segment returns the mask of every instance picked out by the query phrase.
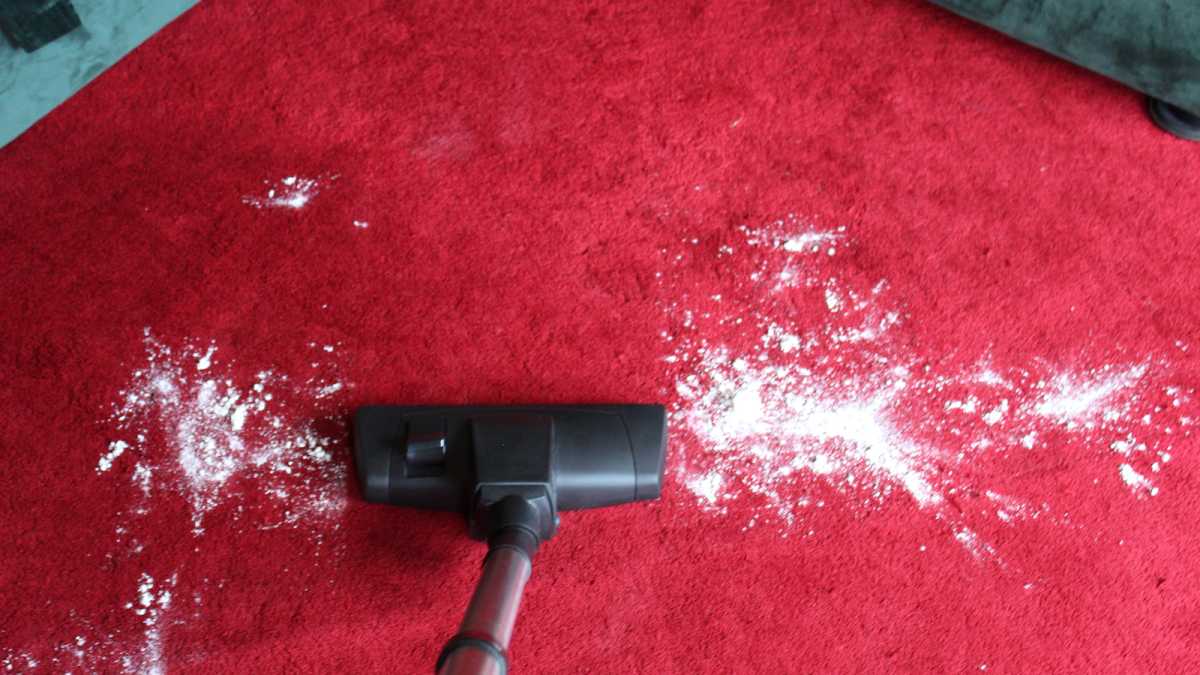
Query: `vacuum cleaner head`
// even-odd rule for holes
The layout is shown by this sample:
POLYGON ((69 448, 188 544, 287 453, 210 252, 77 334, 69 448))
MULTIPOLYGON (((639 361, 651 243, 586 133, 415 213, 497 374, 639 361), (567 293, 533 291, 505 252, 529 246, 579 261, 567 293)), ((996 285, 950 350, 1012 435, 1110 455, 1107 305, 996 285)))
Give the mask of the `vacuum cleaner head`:
POLYGON ((665 410, 659 405, 591 405, 585 406, 441 407, 368 406, 357 410, 354 426, 355 461, 363 496, 373 502, 465 513, 473 537, 489 542, 482 574, 458 633, 448 641, 437 660, 438 675, 492 675, 508 672, 507 650, 522 593, 538 546, 557 531, 559 509, 582 509, 656 498, 660 492, 666 440, 665 410))
POLYGON ((368 501, 420 508, 463 512, 469 519, 472 537, 485 539, 494 528, 493 519, 511 520, 514 514, 496 514, 497 505, 508 497, 519 496, 524 508, 537 510, 521 515, 543 542, 556 531, 558 510, 582 509, 656 498, 660 495, 666 440, 665 410, 660 405, 586 405, 576 406, 434 407, 371 406, 358 409, 354 427, 355 460, 363 496, 368 501))

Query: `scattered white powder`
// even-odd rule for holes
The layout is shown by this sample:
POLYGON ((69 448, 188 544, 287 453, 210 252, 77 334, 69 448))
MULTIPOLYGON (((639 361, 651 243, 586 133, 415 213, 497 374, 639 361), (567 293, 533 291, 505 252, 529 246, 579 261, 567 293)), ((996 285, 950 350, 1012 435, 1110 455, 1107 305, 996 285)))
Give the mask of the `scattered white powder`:
MULTIPOLYGON (((1050 391, 1033 407, 1037 414, 1060 421, 1073 423, 1094 417, 1100 410, 1100 406, 1118 392, 1128 388, 1138 382, 1146 372, 1146 365, 1138 365, 1124 369, 1118 369, 1111 366, 1100 367, 1090 378, 1082 379, 1078 375, 1064 374, 1055 377, 1050 385, 1050 391)), ((1110 410, 1104 411, 1110 415, 1119 415, 1119 411, 1110 410)))
POLYGON ((788 252, 818 252, 822 245, 840 238, 840 234, 829 232, 806 232, 791 236, 782 243, 781 248, 788 252))
POLYGON ((144 627, 144 636, 142 646, 136 655, 124 657, 124 672, 142 675, 161 675, 167 671, 163 656, 163 645, 165 626, 163 615, 170 607, 173 589, 177 582, 177 574, 172 574, 164 584, 165 588, 155 591, 155 580, 149 573, 143 572, 140 576, 135 603, 126 604, 141 621, 144 627))
POLYGON ((736 477, 750 492, 767 497, 780 517, 790 521, 795 511, 780 492, 798 471, 833 477, 844 483, 872 487, 876 498, 882 498, 893 484, 901 485, 921 507, 937 505, 943 498, 930 478, 929 458, 894 428, 887 415, 893 393, 903 388, 894 384, 863 392, 796 369, 732 359, 726 349, 701 349, 697 352, 699 371, 691 382, 676 383, 686 392, 698 391, 683 409, 676 411, 673 420, 692 432, 704 446, 716 453, 714 466, 697 477, 686 477, 684 482, 706 502, 713 502, 712 489, 735 477, 722 473, 737 471, 736 477))
POLYGON ((996 505, 995 514, 1001 521, 1010 524, 1017 520, 1028 520, 1037 519, 1044 513, 1049 511, 1049 505, 1044 503, 1039 507, 1034 507, 1026 502, 1010 496, 1001 494, 992 490, 986 490, 983 495, 996 505))
MULTIPOLYGON (((270 208, 284 208, 296 210, 303 209, 320 190, 322 178, 305 178, 297 176, 288 176, 273 184, 269 181, 263 181, 269 188, 264 196, 243 196, 242 202, 259 209, 270 208)), ((354 223, 358 227, 358 220, 354 223)))
POLYGON ((111 469, 115 460, 121 456, 129 447, 128 443, 121 440, 116 440, 109 443, 109 452, 101 456, 98 462, 96 469, 97 473, 102 473, 111 469))
POLYGON ((780 350, 785 353, 789 353, 797 350, 801 348, 803 344, 799 336, 785 331, 779 326, 775 324, 770 324, 760 339, 764 347, 776 346, 780 350))
MULTIPOLYGON (((205 535, 206 515, 224 509, 231 518, 221 521, 221 537, 228 538, 245 529, 256 531, 282 527, 311 529, 317 557, 327 529, 338 529, 337 518, 346 505, 346 462, 340 455, 340 442, 317 429, 338 427, 345 412, 335 408, 337 394, 349 386, 327 375, 336 368, 317 361, 318 371, 301 384, 272 368, 240 368, 231 358, 215 359, 220 351, 216 343, 197 348, 195 340, 172 346, 157 340, 147 327, 143 333, 146 361, 132 370, 128 385, 120 392, 108 420, 121 437, 110 442, 97 463, 97 474, 128 479, 133 499, 114 528, 116 549, 126 556, 141 556, 147 549, 147 532, 161 531, 162 524, 147 520, 164 499, 183 499, 191 515, 191 534, 197 541, 205 535), (137 457, 130 467, 117 461, 126 453, 137 457)), ((98 635, 77 635, 73 641, 53 647, 51 661, 64 672, 74 662, 81 672, 165 673, 164 647, 169 625, 167 616, 178 581, 177 572, 160 581, 147 571, 139 577, 133 599, 124 605, 140 623, 135 643, 119 629, 98 635)), ((8 669, 37 666, 32 654, 24 665, 13 660, 11 651, 4 663, 8 669)), ((303 187, 302 179, 284 180, 286 187, 303 187)), ((175 509, 168 508, 163 517, 174 518, 175 509)), ((323 354, 332 354, 334 345, 326 345, 323 354)), ((199 607, 201 592, 191 591, 199 607)))
POLYGON ((824 293, 825 303, 830 312, 837 312, 841 310, 843 305, 842 300, 835 290, 831 288, 826 288, 824 293))
POLYGON ((237 405, 234 409, 230 416, 230 423, 233 431, 238 432, 243 429, 249 409, 249 405, 237 405))
POLYGON ((800 345, 800 341, 798 337, 790 334, 785 334, 780 337, 779 343, 779 347, 784 353, 795 351, 800 345))
POLYGON ((324 398, 341 391, 343 388, 343 383, 332 383, 322 387, 316 391, 316 398, 324 398))
POLYGON ((369 227, 369 223, 366 221, 353 220, 353 225, 359 229, 366 229, 369 227))
POLYGON ((1129 464, 1122 463, 1119 468, 1120 474, 1124 482, 1136 493, 1142 491, 1146 491, 1152 496, 1158 495, 1158 488, 1154 486, 1146 477, 1139 473, 1129 464))
MULTIPOLYGON (((818 253, 830 244, 843 238, 846 229, 843 225, 831 230, 821 229, 790 212, 784 217, 760 228, 751 228, 743 224, 740 229, 746 236, 746 242, 752 246, 768 247, 773 250, 779 250, 789 253, 818 253)), ((730 255, 734 253, 732 245, 724 245, 722 255, 730 255)))
POLYGON ((135 611, 140 615, 144 615, 148 607, 152 604, 154 595, 150 592, 153 588, 153 578, 147 574, 143 573, 140 580, 138 591, 138 600, 141 607, 135 611))
POLYGON ((1009 404, 1007 399, 1002 399, 1000 404, 983 416, 983 421, 989 425, 994 425, 1003 420, 1009 409, 1009 404))
MULTIPOLYGON (((289 415, 285 406, 275 399, 269 388, 280 388, 290 399, 315 400, 330 397, 344 388, 342 383, 316 380, 304 387, 294 387, 288 378, 269 369, 257 369, 250 386, 238 385, 230 363, 218 368, 212 357, 217 350, 214 344, 202 352, 190 347, 175 350, 155 340, 147 328, 144 335, 148 361, 134 372, 129 386, 123 391, 111 417, 121 431, 138 437, 139 454, 147 458, 134 469, 133 480, 146 497, 154 488, 183 494, 190 503, 195 534, 203 534, 204 515, 231 499, 237 499, 248 484, 263 489, 286 485, 297 501, 336 506, 344 502, 345 464, 328 462, 328 448, 334 440, 317 433, 311 421, 289 415), (236 481, 236 475, 251 478, 252 482, 236 481), (302 438, 304 451, 292 441, 302 438)), ((99 469, 104 472, 129 445, 121 441, 124 447, 110 446, 110 452, 101 457, 99 469)))
POLYGON ((868 319, 862 324, 838 328, 829 332, 827 337, 831 343, 849 343, 870 342, 878 339, 889 329, 898 323, 900 318, 898 312, 889 312, 877 319, 868 319))
POLYGON ((975 379, 979 383, 994 386, 1009 386, 1010 383, 999 374, 989 367, 984 367, 979 373, 975 379))
POLYGON ((979 402, 977 398, 971 396, 965 401, 961 401, 953 400, 947 401, 944 405, 945 410, 949 411, 954 410, 959 410, 967 414, 972 414, 977 411, 979 402))
POLYGON ((711 505, 717 503, 720 497, 720 493, 723 483, 723 479, 720 473, 714 471, 691 479, 688 483, 688 488, 701 499, 705 503, 711 505))
POLYGON ((13 650, 7 650, 4 658, 0 663, 6 672, 20 672, 31 671, 37 668, 41 663, 29 653, 13 650))
MULTIPOLYGON (((790 396, 788 406, 793 416, 791 422, 802 437, 810 437, 822 442, 835 441, 846 446, 846 461, 861 460, 870 475, 900 483, 920 506, 928 506, 939 503, 943 499, 923 474, 921 453, 893 429, 884 412, 889 400, 888 393, 876 394, 871 400, 832 404, 803 394, 790 396)), ((822 469, 815 472, 828 474, 832 472, 832 466, 826 458, 815 455, 813 465, 819 459, 822 469)))
MULTIPOLYGON (((879 279, 866 286, 860 276, 842 277, 835 260, 819 255, 800 267, 793 253, 818 252, 823 238, 837 238, 840 249, 854 246, 842 229, 821 232, 791 215, 761 227, 739 226, 742 241, 723 241, 710 264, 752 270, 729 290, 711 288, 700 302, 689 301, 693 270, 709 269, 698 259, 707 249, 688 246, 688 256, 662 250, 675 272, 656 276, 665 289, 664 309, 671 323, 661 334, 672 353, 664 360, 677 374, 671 424, 682 436, 672 461, 676 477, 709 511, 747 516, 747 529, 775 520, 786 537, 807 510, 826 506, 812 496, 818 485, 835 488, 846 496, 845 508, 874 509, 900 495, 948 527, 948 533, 976 559, 1005 564, 979 531, 1046 517, 1065 526, 1068 515, 1048 516, 1054 511, 1047 499, 1012 497, 980 485, 972 466, 978 457, 1049 452, 1111 452, 1121 458, 1121 477, 1135 490, 1158 494, 1138 466, 1161 476, 1172 440, 1189 435, 1188 392, 1176 386, 1168 392, 1170 408, 1156 408, 1144 393, 1152 362, 1143 358, 1082 371, 1068 370, 1034 357, 1026 367, 999 368, 987 358, 943 373, 908 340, 889 337, 902 320, 901 309, 886 306, 888 283, 879 279), (1133 439, 1133 431, 1157 436, 1153 444, 1133 439), (822 305, 829 311, 820 316, 804 309, 822 305)), ((1171 364, 1161 360, 1155 367, 1165 373, 1171 364)))
POLYGON ((978 560, 991 559, 1003 565, 1003 561, 999 559, 996 549, 991 545, 981 539, 977 533, 967 528, 963 528, 956 531, 954 535, 955 539, 973 556, 978 560))
POLYGON ((196 366, 196 370, 203 371, 211 367, 212 363, 211 359, 216 350, 216 346, 210 346, 206 352, 197 360, 196 366))
POLYGON ((153 479, 153 474, 151 468, 141 463, 135 465, 132 477, 133 482, 138 486, 144 499, 148 499, 151 495, 153 479))
POLYGON ((1123 439, 1114 440, 1110 445, 1110 449, 1117 453, 1127 457, 1131 455, 1133 451, 1137 448, 1137 444, 1134 438, 1130 435, 1123 439))

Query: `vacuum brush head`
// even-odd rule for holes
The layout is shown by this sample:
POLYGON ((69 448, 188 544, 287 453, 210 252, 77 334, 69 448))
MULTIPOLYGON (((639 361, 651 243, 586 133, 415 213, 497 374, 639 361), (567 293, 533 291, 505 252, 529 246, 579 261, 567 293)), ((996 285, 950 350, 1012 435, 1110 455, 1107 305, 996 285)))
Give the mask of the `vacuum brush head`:
POLYGON ((370 406, 358 409, 354 426, 355 461, 364 499, 372 502, 465 513, 473 535, 482 539, 489 534, 489 513, 504 498, 518 496, 538 513, 529 515, 541 540, 549 539, 557 525, 557 510, 583 509, 657 498, 660 493, 666 442, 665 409, 658 405, 585 405, 569 406, 428 407, 370 406))

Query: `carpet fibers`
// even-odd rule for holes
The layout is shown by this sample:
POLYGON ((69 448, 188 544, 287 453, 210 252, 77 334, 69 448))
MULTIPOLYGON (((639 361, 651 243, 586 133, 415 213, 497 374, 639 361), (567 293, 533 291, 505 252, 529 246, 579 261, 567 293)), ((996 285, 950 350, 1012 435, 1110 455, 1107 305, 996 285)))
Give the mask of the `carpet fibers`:
POLYGON ((0 667, 16 672, 232 673, 427 673, 470 597, 483 551, 456 516, 363 504, 352 478, 346 421, 362 403, 661 402, 670 408, 671 440, 661 501, 563 515, 560 533, 538 553, 510 651, 514 673, 1176 673, 1200 670, 1200 455, 1200 284, 1200 148, 1156 131, 1134 93, 916 0, 513 3, 206 1, 184 15, 0 153, 0 364, 0 541, 0 667))

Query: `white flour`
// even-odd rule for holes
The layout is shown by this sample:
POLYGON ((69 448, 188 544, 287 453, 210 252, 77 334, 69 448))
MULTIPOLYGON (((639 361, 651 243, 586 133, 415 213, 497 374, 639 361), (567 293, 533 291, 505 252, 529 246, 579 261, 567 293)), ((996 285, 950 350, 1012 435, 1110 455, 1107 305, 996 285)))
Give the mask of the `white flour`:
POLYGON ((286 491, 304 512, 337 512, 344 505, 345 465, 334 461, 326 449, 333 441, 317 432, 311 421, 291 417, 275 392, 286 393, 288 398, 325 399, 345 389, 343 382, 319 380, 296 386, 287 377, 269 369, 258 370, 249 381, 237 382, 230 364, 220 362, 218 347, 209 344, 203 351, 193 347, 172 348, 156 340, 147 328, 144 334, 147 362, 135 371, 113 414, 113 420, 126 437, 112 441, 96 470, 102 473, 111 470, 128 447, 146 460, 128 469, 143 495, 160 490, 182 493, 190 503, 195 534, 202 534, 205 515, 229 500, 238 498, 247 485, 270 497, 286 491))
POLYGON ((791 215, 760 228, 739 227, 743 242, 724 242, 707 263, 692 239, 683 242, 687 255, 663 251, 676 273, 658 279, 668 286, 670 327, 662 335, 673 351, 664 359, 677 373, 672 425, 695 439, 674 444, 676 477, 706 509, 727 514, 735 503, 751 528, 774 520, 785 537, 807 509, 825 506, 809 496, 820 483, 846 494, 848 508, 875 509, 898 492, 948 527, 950 533, 974 558, 1004 564, 994 546, 967 523, 999 522, 1006 526, 1052 513, 1046 498, 1019 499, 975 483, 971 467, 976 457, 1041 452, 1047 434, 1084 452, 1107 448, 1118 458, 1107 481, 1149 498, 1161 492, 1149 476, 1161 472, 1171 458, 1171 440, 1189 436, 1191 419, 1183 410, 1194 392, 1176 386, 1166 389, 1174 402, 1170 410, 1154 409, 1149 389, 1170 367, 1165 360, 1102 364, 1091 370, 1047 372, 1049 365, 1035 358, 1027 367, 1002 370, 987 362, 943 374, 934 370, 933 360, 891 334, 903 322, 901 308, 887 298, 887 282, 846 279, 829 249, 853 247, 844 228, 816 228, 791 215), (693 299, 686 266, 725 265, 743 255, 752 270, 736 289, 693 299), (1155 443, 1139 442, 1134 433, 1155 435, 1155 443), (815 306, 825 311, 823 322, 813 323, 815 306), (719 333, 732 342, 715 342, 708 336, 719 333), (793 306, 811 308, 802 315, 793 306))
POLYGON ((261 196, 247 195, 242 197, 242 202, 257 209, 272 208, 282 208, 296 210, 302 209, 321 191, 323 178, 308 178, 296 176, 288 176, 276 182, 264 181, 268 188, 266 194, 261 196))
POLYGON ((1081 423, 1090 427, 1098 414, 1107 419, 1119 419, 1127 410, 1119 399, 1116 405, 1108 407, 1104 406, 1114 395, 1136 384, 1146 372, 1148 366, 1138 365, 1126 368, 1117 368, 1107 365, 1092 372, 1080 375, 1070 374, 1059 374, 1049 383, 1038 383, 1048 390, 1037 402, 1034 408, 1036 414, 1066 423, 1070 429, 1081 423))
POLYGON ((27 652, 9 649, 5 651, 4 657, 0 662, 6 672, 20 672, 31 671, 37 668, 41 664, 38 660, 27 652))
POLYGON ((810 370, 745 359, 732 359, 726 350, 701 348, 688 357, 697 361, 698 371, 684 379, 680 392, 685 401, 672 420, 694 433, 714 453, 698 484, 690 474, 684 481, 709 505, 721 501, 711 486, 740 485, 744 491, 766 497, 777 515, 790 522, 794 516, 794 505, 780 492, 793 484, 797 474, 807 473, 856 483, 881 499, 895 484, 903 488, 923 507, 940 503, 943 496, 927 474, 926 464, 932 459, 896 430, 888 417, 888 408, 894 404, 894 394, 907 385, 904 372, 871 384, 835 382, 810 370))
POLYGON ((1158 495, 1158 488, 1154 486, 1147 478, 1136 471, 1131 465, 1122 463, 1119 468, 1121 476, 1125 483, 1132 489, 1135 494, 1139 494, 1143 492, 1147 492, 1152 496, 1158 495))
POLYGON ((273 367, 247 369, 229 358, 221 346, 190 341, 170 345, 154 337, 148 328, 144 331, 145 361, 131 370, 129 381, 113 405, 108 419, 116 434, 100 454, 95 470, 98 476, 128 486, 129 501, 114 529, 114 548, 105 558, 112 562, 142 559, 172 571, 159 578, 146 571, 140 576, 132 599, 123 606, 138 624, 134 631, 109 617, 102 622, 72 619, 79 634, 70 641, 37 651, 0 650, 5 670, 24 671, 46 666, 60 672, 119 672, 142 675, 157 675, 169 669, 164 653, 170 627, 187 619, 172 609, 172 597, 180 590, 191 597, 190 616, 198 618, 208 578, 190 579, 180 572, 195 564, 187 557, 200 546, 211 526, 224 545, 254 546, 238 539, 281 527, 309 532, 315 557, 320 557, 328 535, 337 529, 347 498, 347 464, 338 429, 343 413, 337 402, 350 385, 334 377, 336 364, 331 363, 337 344, 308 343, 313 359, 302 378, 293 378, 273 367), (182 558, 168 559, 164 551, 179 550, 179 530, 189 541, 182 558), (176 529, 177 506, 186 507, 187 525, 176 529), (172 538, 171 546, 161 546, 163 533, 172 538), (319 430, 329 428, 334 438, 319 430))
POLYGON ((999 560, 995 548, 986 542, 982 541, 977 533, 966 527, 955 530, 954 537, 976 560, 993 559, 1003 565, 1003 561, 999 560))
POLYGON ((687 480, 687 487, 707 504, 715 504, 721 499, 724 480, 721 472, 716 470, 692 477, 687 480))
POLYGON ((130 675, 161 675, 169 671, 164 652, 164 645, 169 627, 181 623, 178 619, 170 620, 173 596, 179 576, 175 571, 158 581, 150 572, 142 572, 138 577, 129 597, 113 614, 124 610, 135 627, 131 630, 117 626, 120 622, 109 616, 102 621, 82 620, 72 610, 71 617, 79 633, 69 640, 49 648, 35 657, 33 653, 9 650, 0 662, 5 672, 27 672, 43 667, 52 672, 73 673, 118 672, 130 675))
POLYGON ((101 456, 98 462, 96 470, 98 474, 109 470, 113 464, 125 451, 129 446, 126 442, 119 440, 109 442, 109 452, 101 456))
POLYGON ((177 576, 173 574, 166 582, 161 590, 155 591, 155 580, 149 573, 143 572, 140 577, 135 601, 126 603, 125 608, 132 610, 144 626, 144 642, 137 655, 127 655, 122 658, 123 672, 144 675, 161 675, 166 672, 166 664, 163 657, 163 643, 165 627, 164 615, 170 607, 173 589, 177 582, 177 576))

